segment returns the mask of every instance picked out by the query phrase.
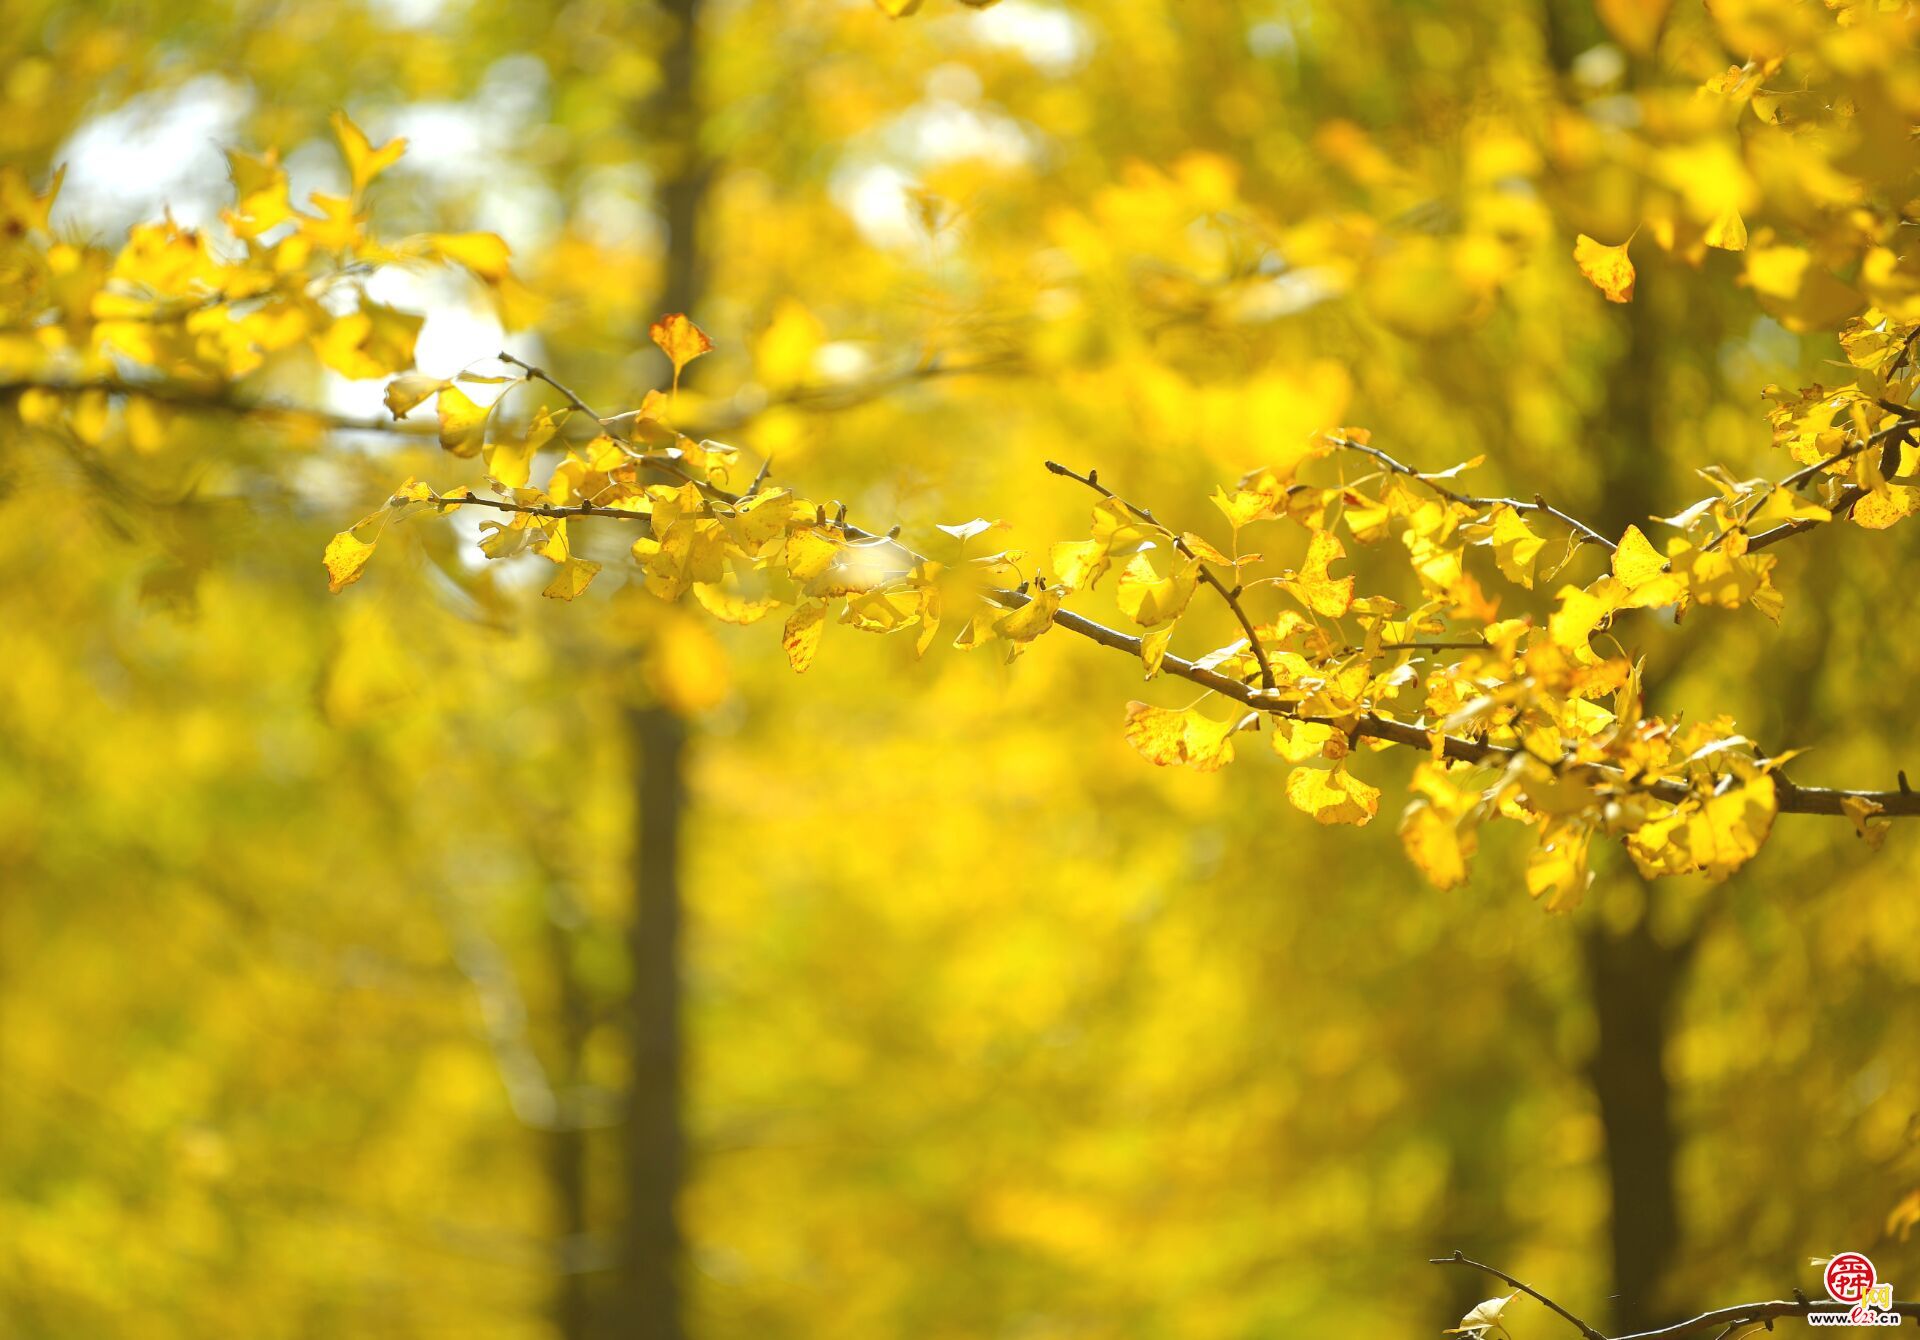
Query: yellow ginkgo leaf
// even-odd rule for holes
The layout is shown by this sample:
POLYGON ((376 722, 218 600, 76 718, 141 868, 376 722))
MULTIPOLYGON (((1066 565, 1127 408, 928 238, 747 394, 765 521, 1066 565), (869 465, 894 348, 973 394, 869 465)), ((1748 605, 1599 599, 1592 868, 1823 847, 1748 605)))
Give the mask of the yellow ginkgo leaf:
POLYGON ((1399 831, 1406 854, 1432 886, 1443 891, 1464 883, 1468 876, 1472 834, 1463 832, 1455 821, 1424 800, 1415 800, 1407 809, 1402 818, 1399 831))
POLYGON ((1318 614, 1337 618, 1345 615, 1352 603, 1355 577, 1330 578, 1328 574, 1329 564, 1345 556, 1344 546, 1337 536, 1327 531, 1315 531, 1310 541, 1307 555, 1300 570, 1294 577, 1283 581, 1282 585, 1308 608, 1318 614))
POLYGON ((1190 559, 1163 578, 1144 552, 1135 555, 1121 574, 1116 595, 1119 606, 1132 620, 1143 627, 1154 627, 1178 617, 1187 606, 1197 585, 1199 561, 1190 559))
POLYGON ((1070 589, 1076 591, 1096 581, 1106 570, 1111 560, 1107 545, 1098 539, 1081 541, 1064 541, 1055 543, 1050 550, 1050 565, 1054 576, 1070 589))
POLYGON ((530 480, 532 459, 553 438, 566 417, 566 411, 557 420, 542 407, 524 436, 515 440, 489 442, 483 447, 488 475, 510 488, 525 488, 530 480))
POLYGON ((1320 759, 1335 760, 1347 754, 1347 737, 1344 732, 1325 722, 1302 721, 1284 717, 1277 717, 1272 721, 1274 750, 1289 762, 1302 763, 1320 759))
POLYGON ((434 254, 443 259, 455 262, 489 283, 497 283, 508 276, 511 251, 507 243, 496 234, 488 232, 470 232, 455 234, 432 234, 427 240, 434 254))
POLYGON ((1768 836, 1777 810, 1776 785, 1772 776, 1760 775, 1724 793, 1708 798, 1691 817, 1681 837, 1693 866, 1714 881, 1725 879, 1756 854, 1768 836))
POLYGON ((256 237, 293 217, 287 174, 274 155, 256 156, 229 149, 227 156, 236 199, 234 208, 223 213, 224 219, 237 236, 250 239, 256 237))
POLYGON ((1192 709, 1163 709, 1136 700, 1127 704, 1126 738, 1143 757, 1160 766, 1184 765, 1203 772, 1215 771, 1233 760, 1235 721, 1214 720, 1192 709))
POLYGON ((1580 903, 1593 879, 1588 865, 1588 853, 1592 828, 1575 821, 1551 821, 1543 827, 1538 845, 1529 857, 1525 873, 1525 883, 1531 898, 1542 900, 1549 911, 1562 912, 1570 910, 1580 903))
POLYGON ((1636 526, 1629 526, 1612 557, 1613 575, 1627 588, 1618 601, 1621 608, 1655 608, 1680 601, 1687 591, 1684 579, 1670 572, 1670 564, 1636 526))
POLYGON ((1592 656, 1588 641, 1591 635, 1608 621, 1630 594, 1624 583, 1615 578, 1605 576, 1587 588, 1567 585, 1558 592, 1559 606, 1549 617, 1548 629, 1551 640, 1557 645, 1587 660, 1592 656))
POLYGON ((675 389, 684 366, 715 348, 712 339, 683 313, 674 313, 662 316, 649 327, 650 338, 671 359, 675 389))
POLYGON ((359 580, 376 547, 375 543, 363 542, 350 531, 344 531, 335 535, 325 548, 323 561, 329 576, 329 591, 337 594, 345 587, 359 580))
POLYGON ((692 588, 697 602, 715 618, 727 623, 746 625, 759 621, 779 603, 771 598, 751 599, 741 594, 736 584, 698 582, 692 588))
POLYGON ((569 556, 562 563, 559 571, 543 590, 542 594, 547 597, 570 601, 583 592, 601 569, 601 563, 569 556))
POLYGON ((397 138, 382 146, 374 147, 367 136, 342 112, 336 111, 330 119, 348 166, 356 199, 372 180, 401 157, 405 151, 407 142, 404 138, 397 138))
POLYGON ((1493 1335, 1507 1336, 1507 1331, 1502 1317, 1506 1308, 1517 1295, 1517 1291, 1506 1296, 1489 1299, 1477 1305, 1464 1316, 1459 1327, 1445 1329, 1443 1334, 1468 1336, 1472 1340, 1484 1340, 1493 1335))
POLYGON ((443 449, 458 457, 469 458, 479 455, 483 445, 491 407, 478 405, 457 387, 447 386, 438 393, 439 439, 443 449))
POLYGON ((1744 251, 1747 245, 1748 233, 1743 219, 1737 210, 1728 209, 1715 219, 1706 231, 1703 239, 1708 246, 1729 251, 1744 251))
POLYGON ((1573 255, 1580 270, 1611 302, 1626 303, 1632 300, 1636 275, 1625 243, 1615 246, 1607 246, 1584 234, 1577 237, 1573 255))
POLYGON ((388 376, 411 364, 423 317, 363 299, 359 309, 339 317, 314 340, 314 350, 322 362, 344 376, 357 380, 388 376))
POLYGON ((878 7, 890 17, 897 18, 911 15, 920 9, 923 0, 875 0, 878 7))
POLYGON ((1503 505, 1495 508, 1490 542, 1494 551, 1496 564, 1507 578, 1529 589, 1533 587, 1535 562, 1545 543, 1544 539, 1534 533, 1514 508, 1503 505))
POLYGON ((1377 813, 1381 791, 1348 774, 1344 767, 1337 765, 1329 770, 1306 766, 1296 767, 1288 776, 1285 786, 1286 796, 1294 806, 1324 825, 1345 824, 1359 826, 1368 823, 1377 813))
POLYGON ((1140 640, 1140 654, 1145 678, 1152 679, 1159 675, 1176 626, 1170 623, 1159 629, 1144 632, 1140 640))
POLYGON ((1233 559, 1219 550, 1203 537, 1191 531, 1182 533, 1181 542, 1191 555, 1205 562, 1221 566, 1233 566, 1233 559))
POLYGON ((383 396, 384 403, 396 420, 402 418, 415 407, 450 386, 447 380, 418 373, 409 373, 396 378, 387 386, 383 396))
POLYGON ((1866 841, 1869 847, 1877 850, 1883 843, 1888 831, 1889 823, 1885 818, 1877 817, 1883 813, 1884 807, 1879 802, 1857 797, 1848 796, 1841 801, 1841 809, 1854 826, 1857 836, 1866 841))
POLYGON ((994 624, 994 630, 998 635, 1016 642, 1029 642, 1050 628, 1067 592, 1064 587, 1036 589, 1023 606, 1004 615, 994 624))

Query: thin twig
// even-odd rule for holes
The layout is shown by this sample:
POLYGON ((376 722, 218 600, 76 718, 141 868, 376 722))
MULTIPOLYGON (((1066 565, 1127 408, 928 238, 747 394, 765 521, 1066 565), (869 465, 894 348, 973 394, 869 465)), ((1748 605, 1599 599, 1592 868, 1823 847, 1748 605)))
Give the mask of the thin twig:
POLYGON ((1457 1249, 1451 1256, 1431 1259, 1430 1264, 1460 1264, 1476 1269, 1493 1276, 1531 1297, 1560 1316, 1578 1329, 1586 1340, 1608 1340, 1602 1333, 1555 1301, 1531 1286, 1495 1267, 1466 1258, 1457 1249))
POLYGON ((454 506, 474 505, 511 513, 519 513, 550 518, 600 517, 651 523, 651 513, 599 505, 588 501, 573 505, 525 503, 492 498, 470 494, 435 495, 435 505, 449 511, 454 506))
POLYGON ((1392 472, 1409 478, 1446 500, 1484 513, 1502 505, 1517 511, 1549 515, 1569 528, 1580 542, 1597 544, 1612 553, 1618 544, 1591 526, 1548 502, 1538 493, 1531 502, 1522 499, 1468 494, 1448 487, 1437 478, 1414 469, 1376 447, 1343 437, 1329 436, 1325 440, 1337 447, 1362 453, 1392 472))
POLYGON ((598 423, 603 422, 602 418, 574 392, 543 369, 502 351, 496 356, 498 361, 521 369, 528 379, 542 381, 558 392, 573 409, 598 423))

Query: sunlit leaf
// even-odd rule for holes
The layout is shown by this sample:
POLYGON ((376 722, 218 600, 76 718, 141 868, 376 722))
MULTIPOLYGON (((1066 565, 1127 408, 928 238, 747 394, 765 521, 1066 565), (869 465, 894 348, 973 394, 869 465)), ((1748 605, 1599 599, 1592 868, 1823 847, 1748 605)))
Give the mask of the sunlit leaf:
POLYGON ((712 350, 715 346, 709 336, 681 312, 662 316, 649 327, 649 337, 672 361, 674 383, 676 387, 682 371, 687 364, 712 350))
POLYGON ((330 592, 336 593, 359 580, 376 547, 374 542, 363 542, 350 531, 344 531, 335 535, 327 544, 323 559, 328 574, 330 592))
POLYGON ((1581 272, 1613 303, 1627 303, 1633 298, 1635 280, 1635 269, 1628 255, 1627 245, 1607 246, 1582 233, 1577 238, 1573 256, 1581 272))

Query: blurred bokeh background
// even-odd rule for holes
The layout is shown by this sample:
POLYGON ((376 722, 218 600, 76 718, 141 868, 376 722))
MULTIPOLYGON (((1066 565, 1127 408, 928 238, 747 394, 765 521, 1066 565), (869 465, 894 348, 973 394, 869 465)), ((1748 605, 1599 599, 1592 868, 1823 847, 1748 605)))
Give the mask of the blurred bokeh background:
MULTIPOLYGON (((1793 818, 1731 883, 1643 885, 1617 851, 1574 915, 1533 907, 1497 839, 1464 889, 1433 893, 1403 860, 1390 823, 1324 831, 1285 805, 1264 749, 1218 775, 1151 768, 1120 737, 1121 704, 1154 693, 1127 659, 1051 638, 1020 661, 834 635, 804 678, 788 671, 773 627, 726 628, 656 602, 615 567, 571 606, 474 556, 469 529, 419 525, 346 597, 327 595, 319 548, 410 471, 451 487, 461 463, 376 436, 207 416, 79 464, 13 433, 0 498, 0 1332, 17 1337, 1231 1337, 1436 1334, 1491 1288, 1424 1262, 1459 1247, 1624 1326, 1817 1282, 1807 1257, 1863 1249, 1906 1297, 1920 1267, 1895 1208, 1919 1184, 1920 849, 1900 830, 1871 858, 1846 824, 1793 818)), ((1345 422, 1429 468, 1485 454, 1490 485, 1552 495, 1617 528, 1699 495, 1698 466, 1771 470, 1761 388, 1816 379, 1835 349, 1764 310, 1719 252, 1695 267, 1644 249, 1639 300, 1611 308, 1569 263, 1573 234, 1625 237, 1650 191, 1683 197, 1743 168, 1685 99, 1732 59, 1714 15, 1685 0, 1644 44, 1578 0, 1009 0, 983 11, 940 0, 897 22, 866 0, 2 0, 0 158, 38 179, 65 163, 56 228, 103 241, 162 211, 218 229, 230 147, 281 148, 300 196, 339 184, 329 112, 410 144, 373 199, 382 227, 498 230, 521 281, 501 303, 461 279, 383 272, 382 299, 428 313, 417 360, 440 376, 506 348, 552 367, 597 405, 631 405, 664 375, 645 328, 663 310, 691 311, 720 347, 688 374, 688 416, 775 462, 776 476, 914 533, 984 515, 1028 549, 1083 531, 1087 502, 1039 467, 1059 458, 1204 531, 1210 490, 1345 422)), ((1662 707, 1734 714, 1754 738, 1810 752, 1804 780, 1886 784, 1912 753, 1911 535, 1837 529, 1783 557, 1786 622, 1701 616, 1648 649, 1662 707)), ((262 373, 261 394, 367 415, 381 391, 297 362, 262 373)))

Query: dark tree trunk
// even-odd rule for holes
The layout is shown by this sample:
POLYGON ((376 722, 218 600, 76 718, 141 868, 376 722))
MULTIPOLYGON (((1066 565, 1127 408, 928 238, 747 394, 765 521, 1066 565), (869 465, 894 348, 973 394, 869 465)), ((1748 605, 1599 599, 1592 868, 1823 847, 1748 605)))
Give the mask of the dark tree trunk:
MULTIPOLYGON (((657 704, 631 712, 628 731, 636 806, 630 958, 633 979, 630 1020, 631 1077, 624 1151, 626 1204, 616 1315, 610 1334, 625 1340, 680 1340, 685 1335, 684 1244, 676 1211, 688 1168, 684 1126, 684 1049, 682 1016, 680 838, 686 807, 684 774, 687 731, 683 719, 657 704)), ((699 231, 710 173, 700 140, 704 114, 699 95, 701 0, 663 0, 660 7, 671 30, 661 56, 662 84, 644 116, 656 161, 657 201, 667 238, 658 311, 644 314, 637 337, 654 314, 694 311, 705 289, 705 251, 699 231)))
POLYGON ((680 946, 679 838, 685 807, 683 757, 686 735, 683 720, 663 707, 646 707, 631 712, 629 723, 636 804, 633 903, 628 947, 632 969, 630 1032, 631 1077, 626 1130, 626 1225, 622 1243, 620 1303, 612 1334, 633 1340, 679 1340, 684 1335, 681 1281, 684 1249, 675 1212, 687 1165, 682 1121, 683 1075, 680 946))
POLYGON ((555 1093, 561 1097, 555 1115, 557 1124, 548 1137, 548 1162, 558 1243, 558 1279, 552 1308, 560 1340, 594 1340, 593 1309, 588 1283, 590 1231, 587 1171, 587 1134, 577 1118, 581 1085, 581 1059, 588 1029, 589 1007, 571 962, 572 935, 557 919, 549 919, 549 951, 558 983, 561 1062, 555 1077, 555 1093))
POLYGON ((1587 930, 1583 946, 1599 1034, 1589 1070, 1605 1133, 1605 1151, 1612 1209, 1610 1231, 1613 1268, 1615 1330, 1631 1332, 1649 1328, 1659 1321, 1662 1289, 1681 1239, 1674 1171, 1678 1143, 1672 1116, 1672 1092, 1664 1061, 1672 1011, 1689 959, 1684 948, 1662 946, 1654 937, 1643 914, 1626 933, 1616 934, 1597 926, 1587 930))

